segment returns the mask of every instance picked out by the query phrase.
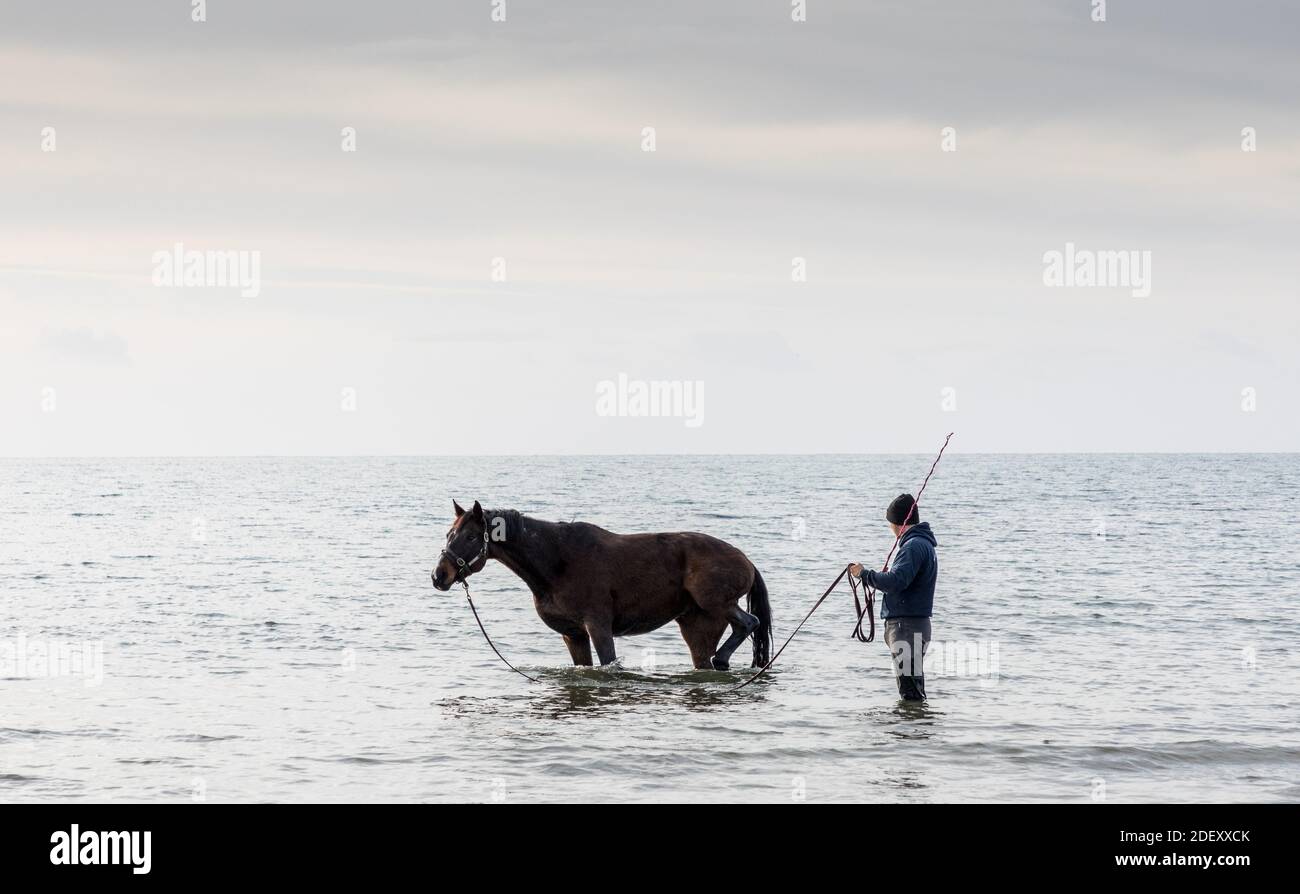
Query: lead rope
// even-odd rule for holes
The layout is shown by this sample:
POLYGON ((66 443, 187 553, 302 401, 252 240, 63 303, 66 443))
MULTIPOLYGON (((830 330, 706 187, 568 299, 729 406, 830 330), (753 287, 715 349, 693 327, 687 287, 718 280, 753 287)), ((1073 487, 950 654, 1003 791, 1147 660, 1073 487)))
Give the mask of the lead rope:
POLYGON ((831 584, 818 599, 804 617, 799 624, 768 662, 759 670, 743 682, 733 687, 731 691, 737 691, 747 686, 767 671, 776 661, 795 636, 817 609, 847 574, 850 566, 847 564, 831 584))
POLYGON ((507 660, 496 647, 484 627, 471 598, 467 580, 462 579, 461 584, 464 588, 466 597, 477 624, 485 639, 499 659, 509 668, 534 683, 540 683, 540 680, 518 669, 507 660))
POLYGON ((864 587, 862 597, 866 605, 859 604, 858 582, 851 573, 848 577, 858 617, 858 623, 854 633, 855 637, 864 642, 871 642, 875 639, 876 627, 874 616, 874 588, 864 587), (861 622, 864 616, 870 621, 870 631, 863 639, 860 635, 861 622))

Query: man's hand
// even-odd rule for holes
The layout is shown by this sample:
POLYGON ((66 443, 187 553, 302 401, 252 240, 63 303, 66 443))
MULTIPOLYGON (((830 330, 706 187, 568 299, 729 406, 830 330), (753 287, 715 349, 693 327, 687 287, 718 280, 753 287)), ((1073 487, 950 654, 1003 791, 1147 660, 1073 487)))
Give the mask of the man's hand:
POLYGON ((855 577, 859 577, 863 570, 863 565, 856 563, 854 563, 849 565, 849 573, 855 577))

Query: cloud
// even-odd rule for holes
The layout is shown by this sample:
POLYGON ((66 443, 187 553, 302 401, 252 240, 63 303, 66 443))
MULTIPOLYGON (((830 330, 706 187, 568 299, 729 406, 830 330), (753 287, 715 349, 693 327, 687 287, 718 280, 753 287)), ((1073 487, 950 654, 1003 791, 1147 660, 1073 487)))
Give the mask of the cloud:
MULTIPOLYGON (((1083 428, 1110 450, 1140 445, 1213 446, 1177 389, 1236 394, 1235 374, 1205 367, 1200 333, 1218 332, 1226 358, 1275 357, 1270 409, 1300 376, 1285 346, 1300 329, 1290 237, 1300 196, 1300 125, 1294 113, 1296 7, 1282 2, 1111 4, 1109 23, 1094 25, 1080 0, 814 2, 806 26, 790 22, 788 4, 747 0, 512 3, 506 24, 491 23, 489 4, 380 0, 362 5, 222 0, 202 25, 190 22, 188 4, 29 4, 7 13, 0 45, 0 365, 20 401, 54 379, 76 407, 113 406, 140 425, 68 441, 86 450, 329 452, 439 449, 438 394, 453 369, 473 369, 473 390, 501 401, 491 417, 468 419, 458 449, 494 451, 506 426, 531 430, 529 450, 824 450, 824 423, 865 400, 899 414, 880 450, 930 439, 939 386, 960 390, 968 450, 1073 449, 1083 428), (590 382, 623 368, 640 375, 710 380, 709 423, 683 443, 680 426, 649 434, 588 419, 590 382), (1155 291, 1148 302, 1041 286, 1041 255, 1070 241, 1092 249, 1152 250, 1155 291), (203 249, 260 251, 264 289, 258 300, 150 286, 151 255, 178 242, 203 249), (1142 388, 1153 370, 1169 373, 1172 395, 1114 425, 1096 396, 1142 388), (748 422, 774 405, 793 407, 803 424, 755 428, 748 422), (336 396, 340 386, 359 386, 365 412, 339 419, 336 396), (1026 384, 1047 381, 1066 395, 1044 412, 1026 384), (1240 129, 1258 127, 1259 152, 1241 152, 1240 129), (39 150, 43 126, 57 127, 58 152, 39 150), (958 152, 939 151, 943 126, 957 128, 958 152), (357 127, 357 152, 340 151, 342 127, 357 127), (793 257, 807 258, 807 283, 790 282, 793 257), (657 128, 657 152, 640 151, 642 127, 657 128), (489 279, 496 257, 508 267, 507 282, 489 279), (899 368, 916 393, 896 398, 899 368)), ((1300 413, 1279 416, 1259 445, 1300 447, 1300 413)), ((28 427, 6 449, 44 450, 40 428, 28 427)))

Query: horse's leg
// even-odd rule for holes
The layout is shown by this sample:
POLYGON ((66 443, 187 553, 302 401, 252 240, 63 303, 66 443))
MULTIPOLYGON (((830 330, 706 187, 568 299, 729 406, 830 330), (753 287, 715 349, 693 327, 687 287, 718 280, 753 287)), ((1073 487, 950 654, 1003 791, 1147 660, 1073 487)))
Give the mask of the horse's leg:
POLYGON ((613 663, 616 659, 616 652, 612 630, 608 624, 588 622, 585 630, 594 644, 601 666, 613 663))
POLYGON ((574 666, 592 666, 591 641, 585 630, 579 628, 572 634, 563 634, 563 638, 570 653, 574 666))
POLYGON ((730 623, 732 631, 731 635, 712 657, 711 662, 714 669, 725 670, 729 668, 729 659, 735 650, 759 625, 759 618, 740 608, 738 604, 733 604, 727 613, 727 619, 730 623))
POLYGON ((710 660, 713 655, 719 639, 726 626, 726 620, 708 615, 698 610, 692 610, 678 619, 683 637, 691 653, 693 664, 696 669, 709 669, 713 667, 710 660))
POLYGON ((732 550, 734 561, 712 560, 707 556, 692 561, 684 579, 685 588, 701 614, 714 621, 715 634, 710 647, 716 648, 719 636, 729 622, 733 633, 721 648, 709 653, 709 659, 703 666, 723 670, 728 669, 730 656, 745 638, 760 625, 758 619, 738 606, 738 594, 747 594, 753 585, 754 567, 737 551, 732 550))

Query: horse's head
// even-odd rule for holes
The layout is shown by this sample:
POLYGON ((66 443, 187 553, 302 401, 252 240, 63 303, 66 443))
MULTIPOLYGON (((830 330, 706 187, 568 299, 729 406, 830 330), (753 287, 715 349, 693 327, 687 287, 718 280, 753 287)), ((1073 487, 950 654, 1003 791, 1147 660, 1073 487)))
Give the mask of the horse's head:
POLYGON ((435 588, 441 591, 447 591, 455 584, 482 569, 486 563, 488 548, 488 526, 481 504, 476 500, 471 510, 466 511, 454 500, 455 519, 447 533, 446 544, 432 570, 432 581, 435 588))

